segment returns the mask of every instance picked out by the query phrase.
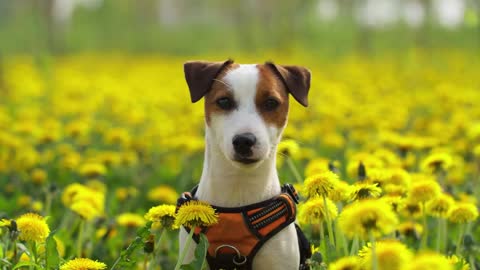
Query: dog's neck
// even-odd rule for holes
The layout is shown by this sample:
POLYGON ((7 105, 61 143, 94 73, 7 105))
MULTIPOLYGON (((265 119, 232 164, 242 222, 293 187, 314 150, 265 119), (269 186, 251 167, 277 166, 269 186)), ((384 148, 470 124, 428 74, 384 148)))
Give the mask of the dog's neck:
POLYGON ((200 181, 197 193, 197 198, 219 207, 239 207, 255 203, 269 199, 281 193, 280 184, 276 169, 276 149, 272 149, 270 156, 261 163, 258 167, 250 169, 236 167, 226 158, 217 145, 209 140, 208 130, 206 136, 205 158, 202 175, 200 181))

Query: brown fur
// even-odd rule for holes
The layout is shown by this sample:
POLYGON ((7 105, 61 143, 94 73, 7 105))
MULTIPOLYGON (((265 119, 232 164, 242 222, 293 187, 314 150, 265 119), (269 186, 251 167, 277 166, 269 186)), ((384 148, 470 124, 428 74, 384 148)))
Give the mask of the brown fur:
POLYGON ((257 91, 255 101, 257 110, 260 114, 266 123, 270 125, 274 125, 278 127, 283 127, 286 123, 288 114, 289 106, 289 102, 287 90, 286 90, 284 85, 276 75, 269 68, 264 65, 256 65, 259 70, 259 81, 257 85, 257 91), (271 111, 267 111, 263 106, 265 102, 269 97, 275 98, 280 104, 275 110, 271 111))
POLYGON ((239 64, 231 64, 224 69, 217 77, 212 85, 211 89, 207 93, 205 96, 205 104, 204 108, 205 112, 205 117, 207 125, 210 125, 211 115, 218 113, 226 113, 216 105, 216 100, 222 97, 227 97, 234 98, 232 92, 228 90, 227 86, 223 83, 223 79, 228 72, 239 67, 239 64))

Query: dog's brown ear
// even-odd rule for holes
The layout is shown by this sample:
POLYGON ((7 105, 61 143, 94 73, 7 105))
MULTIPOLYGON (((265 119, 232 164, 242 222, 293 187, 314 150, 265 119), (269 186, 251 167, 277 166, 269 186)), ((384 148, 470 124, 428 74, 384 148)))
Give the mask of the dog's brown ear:
POLYGON ((294 97, 296 101, 306 107, 308 106, 308 94, 310 86, 311 75, 309 70, 303 67, 299 66, 289 66, 277 65, 271 62, 266 62, 266 65, 270 67, 282 81, 290 94, 294 97))
POLYGON ((233 63, 233 60, 230 59, 224 62, 191 61, 184 63, 184 69, 185 77, 190 91, 191 101, 194 103, 201 99, 211 88, 215 78, 220 74, 224 68, 233 63))

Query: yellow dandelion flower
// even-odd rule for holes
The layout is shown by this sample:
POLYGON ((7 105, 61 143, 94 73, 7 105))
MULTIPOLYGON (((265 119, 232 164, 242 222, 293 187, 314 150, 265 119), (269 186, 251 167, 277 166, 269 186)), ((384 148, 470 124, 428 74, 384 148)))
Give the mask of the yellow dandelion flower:
POLYGON ((0 219, 0 227, 10 227, 11 225, 11 220, 5 219, 0 219))
POLYGON ((368 199, 377 198, 381 196, 382 190, 378 185, 379 184, 372 184, 360 182, 361 183, 355 183, 351 188, 349 196, 349 200, 352 201, 360 200, 364 199, 368 199))
POLYGON ((60 266, 60 270, 99 270, 106 269, 107 267, 106 263, 90 260, 92 259, 84 258, 75 258, 75 259, 67 261, 66 263, 60 266))
POLYGON ((307 177, 312 175, 315 174, 321 173, 327 171, 329 171, 329 160, 324 158, 317 158, 308 162, 307 166, 305 168, 305 174, 307 177))
POLYGON ((37 214, 33 213, 27 213, 22 215, 16 219, 17 227, 20 232, 19 239, 22 240, 29 241, 42 242, 49 236, 50 230, 46 222, 45 218, 37 214))
POLYGON ((120 226, 130 227, 131 228, 144 226, 146 222, 144 218, 140 215, 133 213, 124 213, 117 216, 116 221, 120 226))
POLYGON ((393 212, 392 207, 382 200, 378 200, 366 199, 346 206, 340 214, 339 219, 339 225, 342 230, 348 237, 352 238, 357 235, 363 239, 368 239, 369 235, 369 231, 372 231, 373 235, 377 237, 393 232, 398 224, 398 219, 395 213, 393 212))
POLYGON ((298 220, 300 224, 319 224, 326 220, 327 208, 328 212, 330 220, 334 220, 338 215, 338 211, 337 207, 330 199, 326 198, 327 205, 326 209, 323 198, 317 198, 312 198, 308 200, 304 203, 300 204, 299 209, 298 220))
MULTIPOLYGON (((413 253, 402 243, 398 241, 394 240, 385 240, 383 241, 378 241, 376 244, 376 251, 375 249, 378 265, 378 269, 389 270, 402 270, 406 267, 413 257, 413 253)), ((370 243, 359 252, 361 259, 361 264, 363 267, 363 269, 369 269, 372 265, 372 252, 370 243)))
POLYGON ((391 180, 392 174, 390 170, 379 168, 374 168, 367 171, 367 181, 370 183, 376 183, 380 185, 378 186, 383 186, 383 184, 388 182, 391 180))
POLYGON ((453 256, 447 257, 447 259, 449 262, 454 268, 454 269, 463 270, 470 270, 470 266, 465 260, 465 259, 460 257, 460 258, 455 255, 451 255, 453 256))
POLYGON ((293 140, 289 139, 284 139, 286 140, 283 140, 279 143, 277 148, 277 152, 289 157, 296 158, 298 155, 300 151, 300 148, 297 142, 293 140))
POLYGON ((473 152, 474 156, 478 159, 480 159, 480 144, 479 144, 475 146, 473 150, 473 152))
POLYGON ((479 212, 476 206, 476 205, 469 203, 456 203, 451 209, 448 214, 448 218, 451 222, 458 223, 465 223, 473 221, 477 219, 479 215, 479 212))
POLYGON ((410 270, 453 270, 453 267, 445 257, 439 254, 431 252, 426 252, 416 255, 414 258, 405 269, 410 270))
POLYGON ((403 197, 395 195, 390 195, 388 196, 384 196, 379 199, 384 201, 389 205, 390 205, 395 212, 398 212, 402 205, 403 206, 405 204, 405 200, 403 197))
POLYGON ((115 197, 120 201, 124 201, 128 199, 130 194, 129 193, 129 189, 126 187, 120 187, 115 190, 115 197))
POLYGON ((453 198, 449 195, 444 193, 437 197, 431 200, 427 201, 425 208, 426 213, 432 216, 446 218, 450 209, 451 209, 455 202, 453 198))
POLYGON ((81 155, 75 152, 71 152, 71 153, 66 154, 61 162, 61 165, 65 168, 71 170, 72 170, 76 169, 79 165, 81 161, 81 155))
POLYGON ((328 198, 335 202, 346 201, 350 200, 349 199, 350 193, 351 195, 352 186, 347 183, 347 182, 340 180, 339 182, 338 180, 336 187, 329 193, 328 198))
POLYGON ((175 205, 168 205, 165 204, 157 206, 150 208, 150 210, 144 216, 146 220, 151 221, 155 224, 156 223, 160 223, 161 227, 170 229, 173 227, 175 219, 175 215, 176 207, 175 205))
POLYGON ((39 201, 36 201, 32 202, 32 203, 30 207, 31 210, 35 212, 39 212, 43 210, 43 202, 39 201))
POLYGON ((476 123, 472 123, 468 129, 467 132, 467 137, 472 140, 475 140, 480 138, 480 123, 478 122, 476 123))
POLYGON ((423 232, 423 227, 421 224, 414 222, 410 221, 406 221, 398 225, 397 230, 400 234, 406 237, 410 237, 414 239, 419 239, 423 232))
POLYGON ((328 266, 328 270, 361 270, 360 261, 359 257, 353 256, 346 256, 348 257, 343 257, 333 262, 328 266))
POLYGON ((82 165, 79 170, 80 175, 90 178, 98 177, 103 175, 106 174, 106 168, 103 164, 99 163, 87 163, 83 165, 82 165))
POLYGON ((23 252, 20 257, 19 260, 19 262, 30 262, 31 260, 31 258, 26 254, 28 253, 23 252))
POLYGON ((412 183, 412 185, 410 189, 408 194, 409 200, 424 203, 428 201, 436 198, 441 194, 442 190, 440 186, 437 181, 431 180, 422 180, 424 181, 419 181, 412 183))
POLYGON ((86 186, 92 190, 96 191, 100 193, 106 193, 107 188, 105 184, 105 183, 101 182, 103 181, 97 180, 90 180, 86 182, 86 186))
POLYGON ((128 130, 121 128, 113 128, 111 129, 106 131, 105 138, 105 142, 109 144, 116 144, 124 146, 128 146, 131 140, 131 138, 128 130))
POLYGON ((32 198, 30 196, 26 195, 20 195, 17 200, 17 202, 18 206, 23 207, 27 207, 31 204, 32 200, 32 198))
POLYGON ((425 159, 423 161, 421 165, 423 171, 430 172, 436 172, 440 170, 446 171, 447 170, 452 166, 453 161, 452 156, 446 153, 438 152, 440 153, 434 153, 430 155, 425 159))
POLYGON ((46 180, 47 178, 47 174, 44 170, 40 169, 34 169, 31 173, 31 179, 34 184, 43 184, 46 180))
POLYGON ((194 200, 184 203, 178 210, 175 221, 175 226, 179 227, 182 226, 188 227, 190 228, 202 226, 210 226, 218 222, 218 215, 215 210, 208 203, 194 200))
POLYGON ((91 204, 87 202, 79 200, 74 203, 70 205, 70 209, 84 219, 88 221, 101 216, 102 213, 95 207, 91 204))
POLYGON ((466 192, 459 192, 457 195, 460 203, 461 202, 476 204, 478 203, 478 199, 473 195, 466 192))
POLYGON ((118 231, 112 226, 108 226, 110 227, 102 227, 98 229, 95 233, 96 238, 99 239, 105 239, 114 237, 118 235, 118 231))
MULTIPOLYGON (((65 253, 65 246, 63 242, 58 238, 55 236, 53 237, 56 243, 56 248, 60 256, 60 257, 64 257, 65 253)), ((39 254, 45 253, 45 245, 42 245, 38 247, 39 254)))
POLYGON ((326 171, 321 173, 310 176, 304 181, 304 193, 308 197, 321 196, 328 196, 336 187, 339 181, 338 175, 330 171, 326 171))
POLYGON ((77 193, 81 192, 82 191, 87 188, 85 186, 77 183, 73 183, 65 187, 64 191, 63 191, 61 199, 63 204, 68 207, 73 203, 73 199, 77 193))
POLYGON ((407 199, 398 207, 398 212, 403 216, 411 218, 419 218, 423 216, 423 213, 424 209, 423 205, 415 201, 409 200, 411 199, 407 199))
POLYGON ((104 209, 105 200, 105 196, 103 193, 87 188, 85 189, 81 190, 73 196, 72 203, 75 203, 80 201, 83 202, 88 203, 91 205, 100 212, 103 213, 104 209))
POLYGON ((405 195, 408 191, 411 185, 411 178, 410 174, 406 171, 402 169, 395 169, 391 171, 391 176, 388 180, 381 184, 381 186, 384 192, 391 195, 401 195, 401 196, 405 195))
POLYGON ((159 186, 154 188, 148 192, 147 197, 150 201, 159 202, 169 204, 175 204, 179 196, 177 192, 171 186, 165 185, 161 185, 159 186))

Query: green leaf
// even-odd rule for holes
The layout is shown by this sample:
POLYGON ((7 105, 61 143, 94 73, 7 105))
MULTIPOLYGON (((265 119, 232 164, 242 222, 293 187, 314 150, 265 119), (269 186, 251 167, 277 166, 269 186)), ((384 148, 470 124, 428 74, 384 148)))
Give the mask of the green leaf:
POLYGON ((58 269, 60 263, 60 259, 57 248, 57 244, 53 236, 55 232, 53 232, 47 237, 46 242, 46 268, 47 270, 52 269, 58 269))
POLYGON ((152 222, 148 222, 145 226, 138 230, 136 234, 137 235, 133 242, 124 250, 121 252, 120 256, 116 261, 112 267, 111 270, 118 266, 130 269, 137 261, 132 257, 133 253, 137 251, 141 248, 143 248, 144 241, 147 239, 150 234, 150 230, 151 228, 152 222))
POLYGON ((41 269, 41 266, 33 262, 22 262, 17 264, 16 264, 12 270, 18 269, 18 268, 22 267, 33 266, 33 267, 41 269))
POLYGON ((208 250, 209 243, 207 238, 205 234, 201 233, 200 236, 200 240, 195 250, 194 259, 191 263, 186 265, 182 265, 181 269, 184 270, 199 270, 203 269, 206 259, 206 257, 208 250))

